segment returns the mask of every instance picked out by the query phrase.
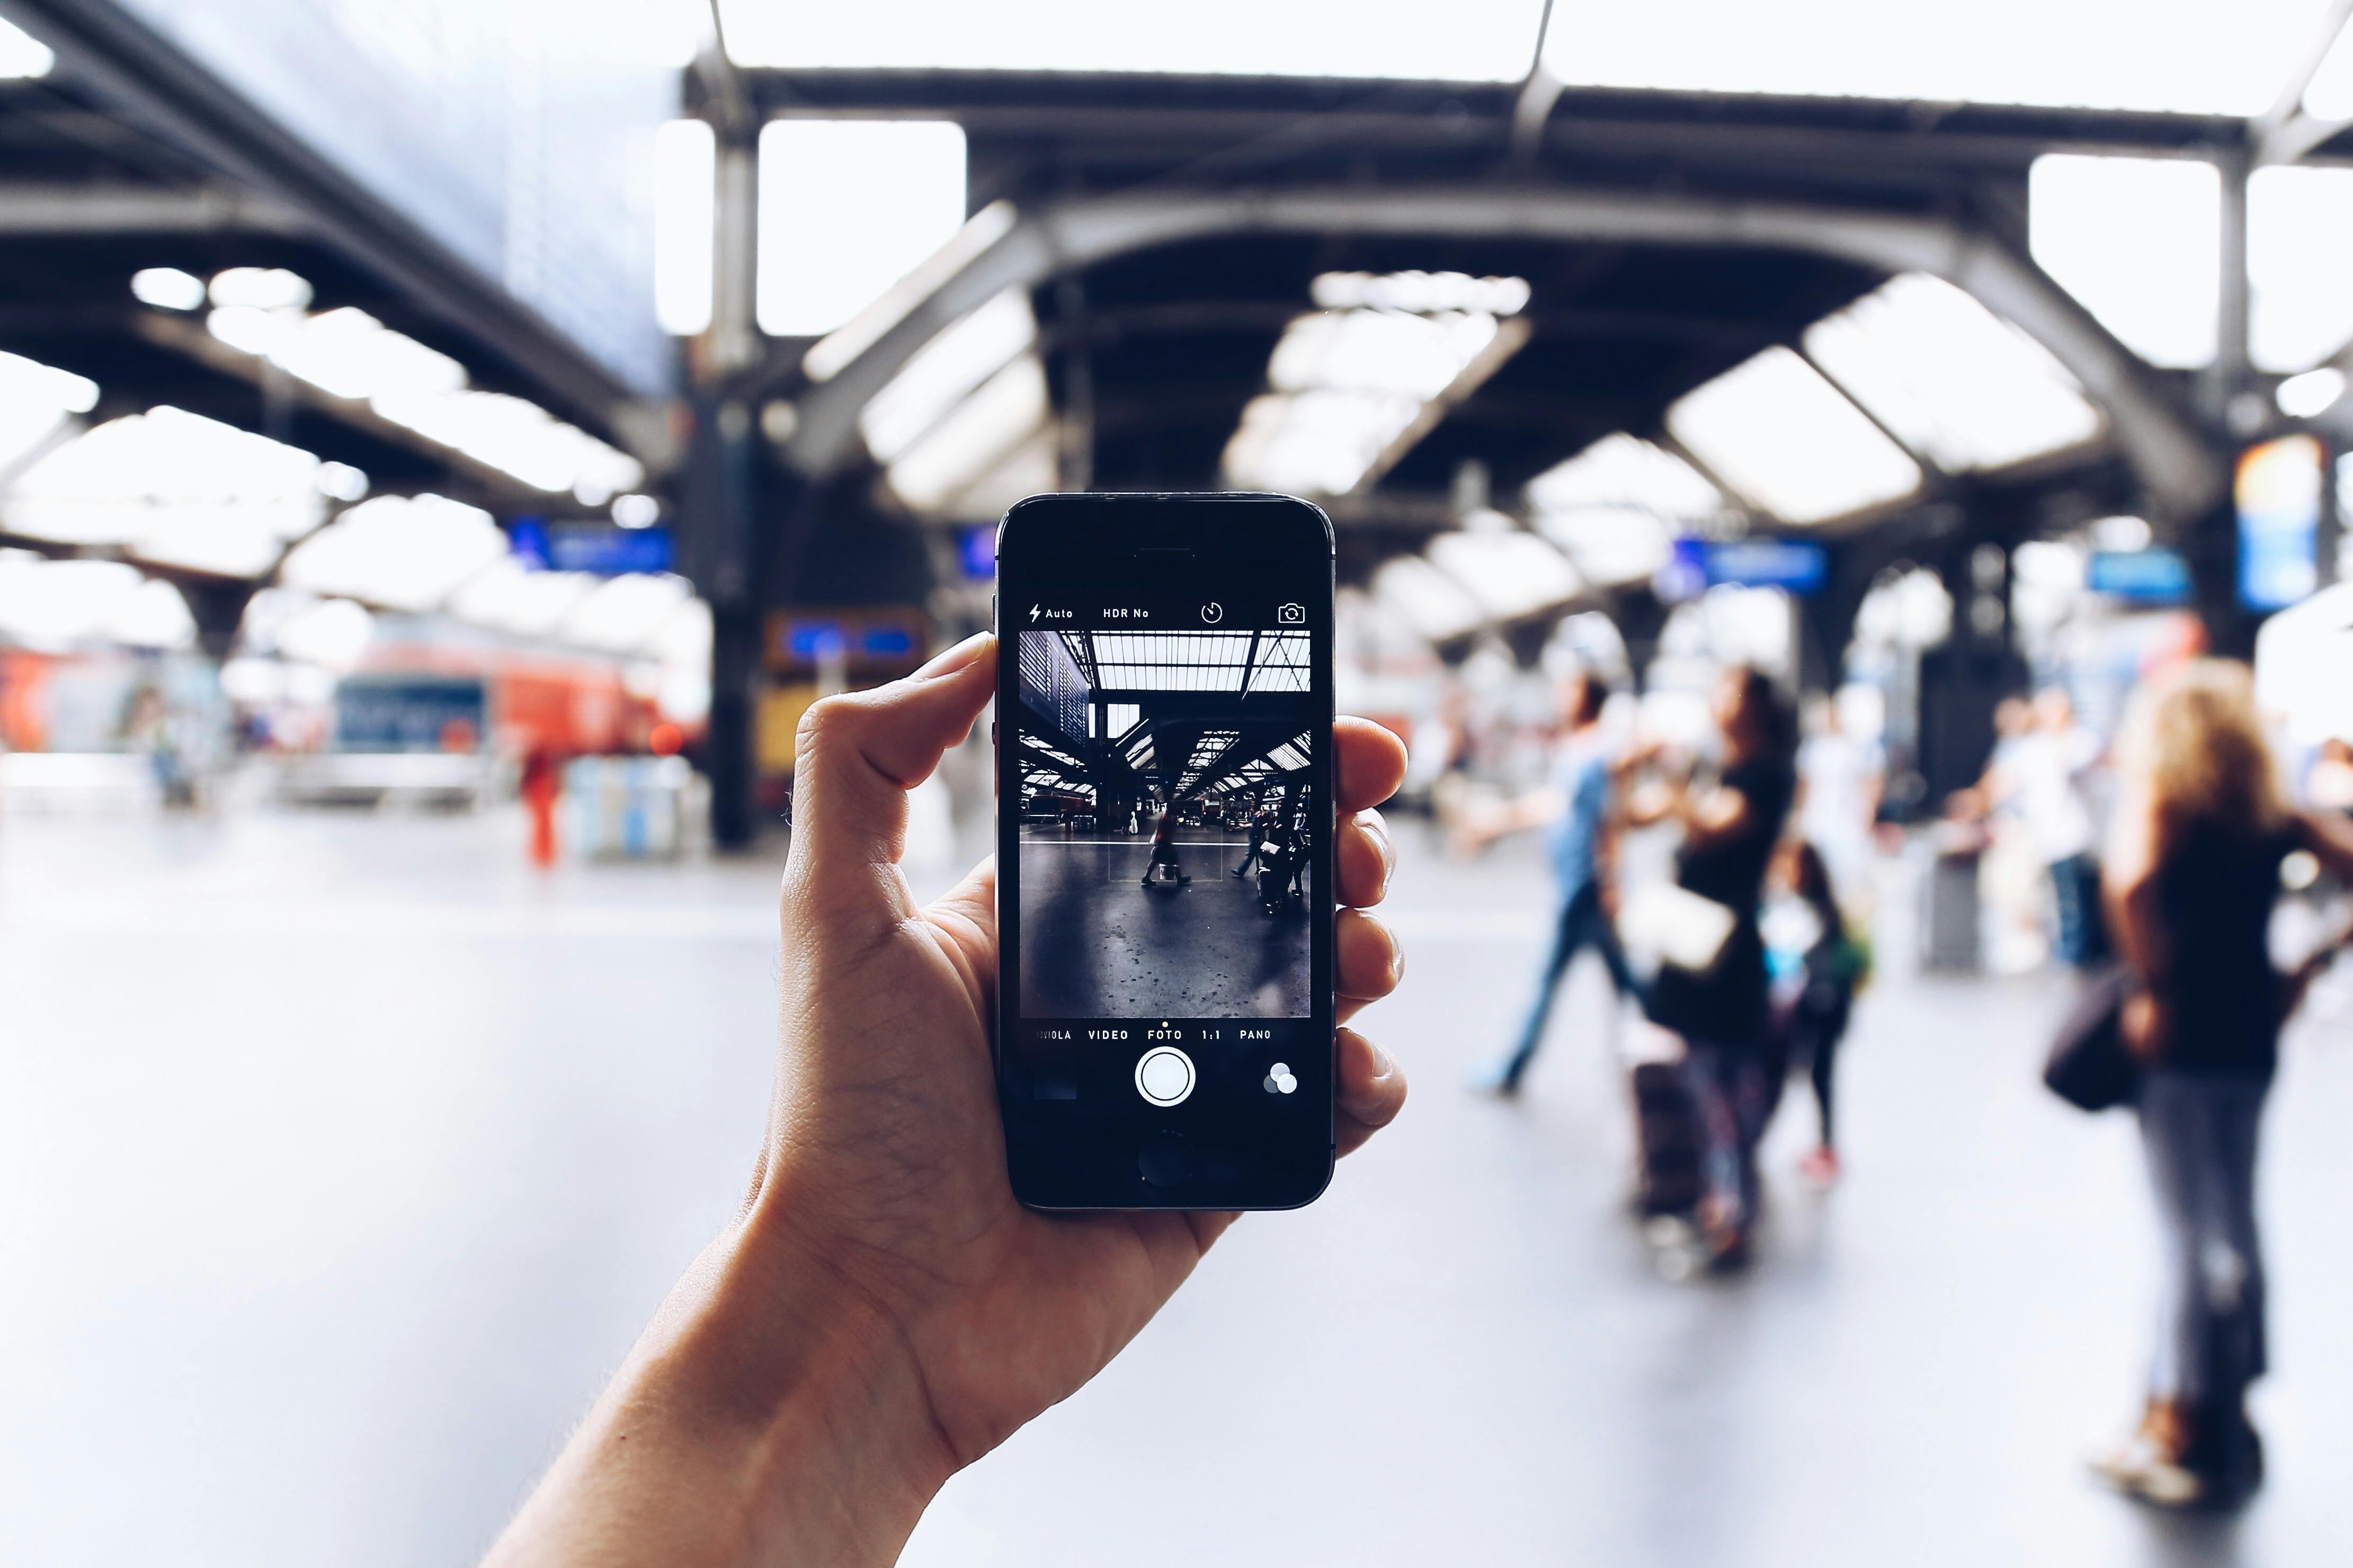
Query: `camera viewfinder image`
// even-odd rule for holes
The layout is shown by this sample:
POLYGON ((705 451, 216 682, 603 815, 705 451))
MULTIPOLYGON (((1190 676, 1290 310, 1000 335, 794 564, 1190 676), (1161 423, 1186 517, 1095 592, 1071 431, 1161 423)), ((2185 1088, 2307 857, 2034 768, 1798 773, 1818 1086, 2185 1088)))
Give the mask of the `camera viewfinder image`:
POLYGON ((1018 738, 1020 822, 1021 1012, 1030 1017, 1304 1017, 1310 1016, 1312 858, 1324 807, 1311 789, 1314 734, 1309 634, 1303 630, 1127 632, 1025 630, 1019 637, 1018 738))

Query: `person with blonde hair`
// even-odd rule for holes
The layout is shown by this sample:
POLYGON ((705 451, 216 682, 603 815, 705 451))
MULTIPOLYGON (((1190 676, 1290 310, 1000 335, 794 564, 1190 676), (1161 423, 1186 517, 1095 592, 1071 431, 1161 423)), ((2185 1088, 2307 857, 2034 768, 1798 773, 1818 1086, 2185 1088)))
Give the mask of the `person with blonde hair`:
POLYGON ((2275 1068, 2279 1034, 2296 993, 2272 963, 2267 937, 2285 857, 2305 848, 2344 875, 2353 875, 2353 824, 2299 812, 2290 805, 2257 712, 2249 670, 2232 662, 2200 658, 2150 679, 2135 696, 2117 744, 2120 792, 2106 854, 2105 901, 2130 985, 2120 1018, 2125 1046, 2139 1068, 2136 1101, 2162 1240, 2158 1336, 2147 1405, 2137 1429, 2094 1464, 2117 1488, 2153 1502, 2179 1507, 2232 1504, 2261 1483, 2263 1452, 2243 1403, 2249 1385, 2266 1370, 2265 1276, 2253 1207, 2258 1122, 2275 1068))

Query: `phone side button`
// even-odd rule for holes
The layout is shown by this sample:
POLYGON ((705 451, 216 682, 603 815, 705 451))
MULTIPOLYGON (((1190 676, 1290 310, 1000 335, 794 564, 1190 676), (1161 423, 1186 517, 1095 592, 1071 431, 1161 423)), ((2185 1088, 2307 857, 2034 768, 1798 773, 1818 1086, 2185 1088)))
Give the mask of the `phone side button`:
POLYGON ((1172 1134, 1161 1134, 1142 1148, 1138 1161, 1139 1173, 1145 1181, 1153 1185, 1165 1188, 1180 1185, 1192 1176, 1195 1167, 1193 1152, 1179 1137, 1172 1134))

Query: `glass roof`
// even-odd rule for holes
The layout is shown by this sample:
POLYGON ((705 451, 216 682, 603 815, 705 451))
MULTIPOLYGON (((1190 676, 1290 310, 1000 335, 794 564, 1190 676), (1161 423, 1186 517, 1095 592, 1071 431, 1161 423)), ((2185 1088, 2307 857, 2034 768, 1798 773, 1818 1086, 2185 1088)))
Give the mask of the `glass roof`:
POLYGON ((1826 521, 1913 495, 1923 479, 1918 465, 1817 371, 1791 350, 1775 346, 1687 395, 1668 410, 1667 426, 1680 444, 1757 508, 1786 522, 1803 525, 1826 521))
POLYGON ((1308 689, 1311 673, 1308 635, 1303 632, 1194 632, 1132 633, 1075 632, 1060 634, 1082 669, 1092 672, 1097 690, 1135 691, 1303 692, 1308 689))
POLYGON ((1909 447, 1947 472, 1984 471, 2083 444, 2101 433, 2104 419, 2070 375, 2042 347, 1950 284, 1921 274, 1907 273, 1807 330, 1803 344, 1814 361, 1909 447))
MULTIPOLYGON (((1556 4, 1543 53, 1547 69, 1572 86, 2081 107, 2253 116, 2267 109, 2321 27, 2329 0, 2006 0, 1959 7, 1906 7, 1897 27, 1883 0, 1684 0, 1673 5, 1556 4)), ((744 66, 1230 74, 1510 82, 1526 75, 1536 47, 1544 0, 1464 0, 1439 8, 1416 0, 1360 0, 1340 15, 1323 0, 1199 0, 1182 7, 1105 6, 1089 0, 1002 0, 987 6, 949 0, 905 0, 892 5, 808 7, 765 0, 721 0, 731 54, 744 66)))

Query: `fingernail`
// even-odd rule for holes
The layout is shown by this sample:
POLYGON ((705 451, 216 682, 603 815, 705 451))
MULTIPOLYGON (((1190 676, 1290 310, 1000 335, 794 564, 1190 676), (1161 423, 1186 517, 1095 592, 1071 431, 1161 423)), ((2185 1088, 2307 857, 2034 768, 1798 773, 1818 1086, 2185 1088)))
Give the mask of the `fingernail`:
POLYGON ((1396 1064, 1392 1057, 1376 1042, 1366 1039, 1366 1043, 1370 1053, 1375 1070, 1374 1076, 1376 1080, 1386 1079, 1395 1071, 1396 1064))
POLYGON ((1373 840, 1383 859, 1382 889, 1385 894, 1396 869, 1397 857, 1393 840, 1388 831, 1385 821, 1377 811, 1368 810, 1359 814, 1359 824, 1373 840))
POLYGON ((913 679, 925 679, 946 674, 968 666, 979 655, 994 634, 984 631, 973 635, 936 656, 915 671, 913 679))

